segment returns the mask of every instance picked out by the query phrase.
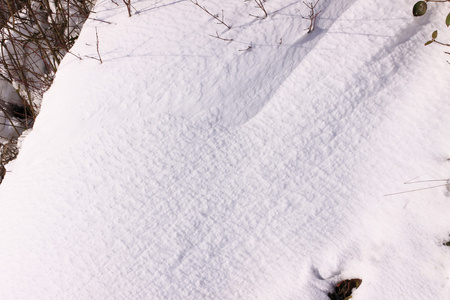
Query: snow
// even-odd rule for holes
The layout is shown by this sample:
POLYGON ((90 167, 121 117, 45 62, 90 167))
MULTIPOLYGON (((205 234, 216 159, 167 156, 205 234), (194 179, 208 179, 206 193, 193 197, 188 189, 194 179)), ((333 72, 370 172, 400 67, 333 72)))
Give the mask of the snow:
MULTIPOLYGON (((261 20, 248 15, 263 15, 252 1, 198 1, 213 13, 222 13, 230 31, 189 1, 151 0, 133 1, 134 13, 130 19, 124 6, 100 0, 71 52, 83 58, 67 55, 58 70, 54 83, 45 96, 33 130, 25 137, 18 159, 7 165, 8 172, 0 188, 0 295, 5 299, 324 299, 340 279, 362 278, 362 284, 353 294, 353 299, 450 299, 450 249, 442 244, 450 239, 448 174, 450 144, 445 126, 450 123, 450 69, 439 45, 422 46, 435 28, 444 22, 446 9, 431 9, 423 18, 413 18, 409 1, 381 3, 360 0, 320 1, 317 27, 310 35, 304 31, 309 21, 300 17, 309 13, 301 1, 270 0, 264 3, 270 17, 261 20), (438 188, 388 196, 384 195, 441 184, 438 188), (216 34, 234 41, 228 42, 210 36, 216 34), (403 184, 434 179, 445 181, 403 184)), ((440 27, 440 38, 449 40, 450 34, 440 27)))

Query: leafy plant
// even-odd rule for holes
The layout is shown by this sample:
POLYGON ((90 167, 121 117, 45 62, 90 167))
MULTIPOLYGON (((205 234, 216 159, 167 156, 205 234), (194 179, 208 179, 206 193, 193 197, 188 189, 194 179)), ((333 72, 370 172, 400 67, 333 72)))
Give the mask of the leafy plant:
POLYGON ((431 40, 430 40, 425 43, 425 47, 426 46, 434 42, 438 44, 446 46, 450 46, 450 44, 443 43, 439 41, 436 40, 436 39, 438 35, 438 31, 436 30, 432 33, 431 38, 431 40))
MULTIPOLYGON (((424 1, 418 1, 413 7, 413 11, 412 9, 413 16, 418 17, 422 16, 427 12, 428 6, 427 2, 435 2, 439 3, 450 2, 450 0, 426 0, 424 1)), ((445 46, 450 46, 450 44, 446 43, 436 40, 438 35, 438 31, 436 30, 432 32, 431 39, 425 43, 425 47, 426 46, 430 44, 435 43, 445 46)), ((450 25, 450 13, 446 16, 445 23, 448 28, 450 25)), ((450 55, 450 52, 445 52, 445 53, 450 55)))

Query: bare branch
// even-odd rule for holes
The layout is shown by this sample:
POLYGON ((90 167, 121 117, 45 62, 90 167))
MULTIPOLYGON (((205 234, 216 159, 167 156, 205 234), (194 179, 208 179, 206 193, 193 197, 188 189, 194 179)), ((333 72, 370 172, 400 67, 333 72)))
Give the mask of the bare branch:
POLYGON ((100 63, 103 63, 99 50, 99 43, 98 34, 97 27, 95 27, 96 33, 96 46, 97 52, 99 59, 100 63))
POLYGON ((231 29, 231 27, 223 21, 224 17, 223 16, 223 9, 222 12, 222 18, 221 20, 217 14, 213 14, 208 11, 205 7, 200 5, 197 0, 193 1, 194 0, 190 0, 190 2, 197 6, 207 13, 207 14, 211 16, 219 22, 219 24, 221 24, 225 26, 229 29, 231 29))
POLYGON ((238 50, 241 51, 245 52, 249 51, 253 48, 252 45, 249 45, 246 49, 242 49, 238 50))
POLYGON ((131 0, 123 0, 124 4, 126 5, 129 17, 131 17, 132 16, 131 11, 131 0))
POLYGON ((315 10, 315 8, 319 1, 320 0, 318 0, 314 3, 310 2, 309 3, 303 2, 310 10, 310 13, 308 17, 301 17, 304 19, 310 20, 310 25, 304 30, 307 30, 307 33, 311 33, 315 28, 315 27, 317 16, 322 12, 320 11, 316 13, 315 10))
POLYGON ((260 18, 264 19, 264 18, 268 17, 268 15, 263 3, 263 0, 254 0, 254 1, 257 5, 257 7, 261 9, 264 13, 264 17, 261 17, 249 14, 251 15, 249 16, 252 16, 256 18, 260 18))
POLYGON ((217 31, 216 30, 216 35, 209 35, 212 37, 225 41, 230 41, 230 42, 234 40, 232 39, 228 39, 220 37, 217 31))

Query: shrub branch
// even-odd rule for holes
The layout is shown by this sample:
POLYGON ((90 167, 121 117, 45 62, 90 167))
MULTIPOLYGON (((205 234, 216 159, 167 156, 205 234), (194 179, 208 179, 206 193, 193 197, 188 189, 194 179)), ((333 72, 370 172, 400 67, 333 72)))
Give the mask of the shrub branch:
POLYGON ((263 19, 268 17, 268 14, 266 10, 263 2, 265 0, 255 0, 253 1, 257 4, 257 8, 259 8, 263 11, 264 15, 264 17, 261 17, 249 14, 251 15, 249 16, 252 16, 256 18, 261 18, 263 19))
POLYGON ((310 2, 309 3, 303 2, 310 10, 309 16, 305 17, 302 16, 303 19, 306 19, 310 21, 309 27, 304 30, 307 30, 307 33, 311 33, 315 28, 316 22, 316 20, 321 11, 317 12, 315 12, 315 8, 319 1, 320 0, 318 0, 314 3, 310 2))
POLYGON ((229 29, 231 29, 231 27, 227 24, 224 21, 223 9, 222 12, 222 19, 221 17, 220 19, 218 14, 213 14, 208 11, 205 7, 200 5, 197 0, 193 1, 194 0, 190 0, 190 2, 197 6, 207 13, 207 14, 211 16, 219 22, 219 24, 221 24, 225 26, 229 29))

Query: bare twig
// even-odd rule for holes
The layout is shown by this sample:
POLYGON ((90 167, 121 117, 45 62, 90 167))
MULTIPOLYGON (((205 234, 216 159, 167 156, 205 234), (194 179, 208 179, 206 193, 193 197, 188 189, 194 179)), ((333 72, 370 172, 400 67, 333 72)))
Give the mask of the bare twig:
POLYGON ((249 16, 252 16, 256 18, 260 18, 264 19, 264 18, 268 17, 268 15, 263 3, 265 1, 263 0, 254 0, 254 1, 257 5, 257 7, 261 9, 263 11, 264 15, 264 17, 261 17, 249 14, 251 15, 249 16))
POLYGON ((210 36, 224 41, 233 41, 233 39, 228 39, 220 37, 217 31, 216 30, 216 35, 211 35, 210 33, 210 36))
POLYGON ((108 24, 113 24, 113 23, 103 20, 95 18, 88 18, 91 20, 97 21, 108 24))
POLYGON ((250 45, 245 49, 241 49, 238 51, 249 51, 253 48, 252 45, 250 45))
POLYGON ((133 16, 132 15, 131 12, 131 6, 132 8, 131 4, 131 0, 123 0, 124 4, 126 5, 129 17, 133 16))
POLYGON ((78 55, 73 53, 70 51, 68 51, 68 53, 74 56, 80 60, 82 60, 82 58, 78 53, 78 55))
POLYGON ((96 46, 97 52, 99 59, 100 63, 103 63, 100 53, 99 48, 99 43, 98 34, 97 27, 95 27, 96 33, 96 46))
POLYGON ((413 181, 411 180, 404 183, 405 184, 414 184, 418 183, 433 182, 449 182, 449 179, 432 179, 430 180, 425 180, 413 181))
POLYGON ((310 13, 307 18, 302 16, 303 20, 304 19, 310 20, 310 25, 304 30, 307 30, 307 33, 311 33, 315 28, 315 27, 317 16, 322 12, 320 11, 316 13, 315 10, 315 8, 319 1, 320 0, 318 0, 314 3, 310 2, 309 3, 303 2, 310 10, 310 13))
POLYGON ((224 22, 223 9, 222 12, 222 18, 218 18, 220 17, 216 14, 213 14, 208 11, 205 7, 200 5, 197 0, 194 1, 192 0, 189 1, 194 4, 200 8, 219 22, 219 24, 221 24, 225 26, 229 29, 231 29, 231 27, 227 24, 224 22))
POLYGON ((19 129, 18 131, 17 125, 16 127, 10 116, 9 112, 7 112, 1 105, 0 108, 2 111, 4 115, 8 120, 10 124, 0 124, 3 125, 7 125, 12 126, 18 137, 19 135, 20 137, 19 129))
POLYGON ((97 57, 86 55, 84 57, 92 59, 99 61, 101 60, 97 57))
POLYGON ((383 195, 386 196, 390 196, 407 193, 419 191, 436 188, 438 187, 442 187, 445 186, 450 192, 450 179, 439 179, 423 180, 419 180, 413 181, 418 177, 416 177, 404 183, 405 184, 414 184, 418 183, 435 182, 445 182, 445 184, 441 184, 428 187, 427 187, 416 189, 405 191, 394 193, 383 195))
POLYGON ((394 193, 383 195, 386 196, 391 196, 401 194, 414 192, 419 191, 430 189, 436 188, 439 187, 448 186, 447 182, 446 184, 437 185, 429 187, 428 187, 417 189, 405 191, 394 193))

